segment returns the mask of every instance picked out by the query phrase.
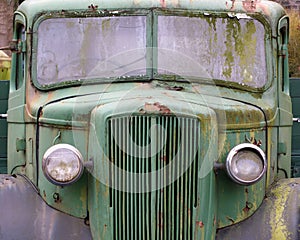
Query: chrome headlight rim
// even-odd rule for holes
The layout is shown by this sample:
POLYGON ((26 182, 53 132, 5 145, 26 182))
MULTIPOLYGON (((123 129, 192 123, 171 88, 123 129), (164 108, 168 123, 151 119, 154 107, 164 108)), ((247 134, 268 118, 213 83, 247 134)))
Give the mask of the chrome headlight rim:
POLYGON ((79 180, 83 173, 84 166, 83 165, 83 159, 82 155, 78 149, 73 146, 69 144, 61 143, 62 144, 58 144, 54 145, 47 149, 43 156, 42 163, 42 168, 44 175, 48 181, 56 185, 61 186, 65 186, 70 185, 74 183, 79 180), (64 149, 70 151, 77 157, 78 163, 78 169, 77 174, 74 175, 71 180, 65 181, 60 181, 54 178, 48 171, 47 165, 49 164, 50 156, 54 153, 59 150, 63 150, 64 149))
POLYGON ((227 157, 226 162, 226 169, 227 173, 232 180, 237 183, 241 185, 251 185, 257 183, 264 175, 266 171, 267 167, 267 163, 265 154, 263 150, 259 147, 258 146, 251 143, 243 143, 238 145, 231 149, 227 157), (242 179, 235 175, 232 170, 232 164, 234 160, 234 157, 241 151, 247 151, 247 150, 257 154, 261 160, 263 166, 261 171, 259 175, 255 178, 251 180, 248 180, 242 179))

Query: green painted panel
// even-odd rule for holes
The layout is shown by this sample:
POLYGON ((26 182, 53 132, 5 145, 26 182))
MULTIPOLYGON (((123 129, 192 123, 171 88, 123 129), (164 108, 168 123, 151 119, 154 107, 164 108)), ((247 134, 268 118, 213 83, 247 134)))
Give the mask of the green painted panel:
MULTIPOLYGON (((219 228, 231 225, 234 223, 237 223, 247 218, 253 214, 259 207, 264 198, 265 192, 264 187, 266 183, 266 178, 261 179, 260 181, 253 185, 247 186, 242 186, 235 183, 229 178, 225 171, 219 171, 217 176, 218 186, 217 190, 218 192, 218 198, 222 200, 218 202, 218 216, 217 223, 219 228)), ((223 150, 221 154, 221 158, 224 163, 228 153, 234 146, 242 143, 254 141, 260 141, 262 150, 265 151, 266 147, 266 137, 264 129, 251 129, 253 130, 235 132, 227 130, 224 141, 224 145, 223 150)))
MULTIPOLYGON (((300 115, 300 96, 295 96, 293 97, 292 95, 292 103, 293 113, 294 117, 299 117, 300 115)), ((300 88, 299 91, 300 93, 300 88)), ((299 85, 300 87, 300 84, 299 85)))
MULTIPOLYGON (((54 208, 73 216, 81 218, 85 218, 87 214, 87 175, 84 173, 80 180, 70 185, 62 187, 54 185, 47 180, 42 171, 39 167, 39 181, 38 183, 42 197, 48 204, 54 208)), ((83 156, 84 161, 88 160, 85 154, 87 152, 86 147, 86 136, 84 130, 78 129, 74 129, 70 130, 62 128, 55 128, 40 126, 39 157, 39 166, 42 166, 42 162, 43 156, 47 149, 56 144, 60 143, 64 143, 72 145, 78 149, 83 156)))
POLYGON ((292 166, 290 167, 292 167, 291 171, 292 169, 292 176, 295 177, 300 177, 300 152, 298 153, 299 155, 293 155, 292 158, 292 166))
POLYGON ((7 167, 6 160, 8 159, 4 158, 0 158, 0 174, 6 173, 7 171, 7 167))
POLYGON ((7 80, 2 80, 0 83, 0 100, 6 100, 8 99, 9 91, 8 92, 9 86, 9 81, 7 80))
MULTIPOLYGON (((291 165, 292 169, 291 172, 293 177, 300 177, 300 122, 294 121, 292 129, 292 161, 291 165)), ((298 78, 294 78, 290 79, 290 93, 292 100, 293 117, 295 118, 299 118, 300 116, 300 79, 298 78)))
POLYGON ((290 93, 291 97, 300 97, 300 78, 291 78, 290 81, 290 93))
MULTIPOLYGON (((6 173, 7 171, 7 120, 4 118, 0 118, 0 173, 6 173)), ((8 100, 7 102, 8 97, 9 87, 9 81, 0 81, 0 114, 6 114, 8 105, 8 100)))

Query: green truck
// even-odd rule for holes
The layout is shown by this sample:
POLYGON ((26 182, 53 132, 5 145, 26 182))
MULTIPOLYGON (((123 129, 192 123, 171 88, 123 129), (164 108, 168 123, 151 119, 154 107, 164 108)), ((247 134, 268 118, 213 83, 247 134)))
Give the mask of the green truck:
POLYGON ((27 0, 22 2, 14 14, 14 36, 9 48, 12 52, 10 81, 0 82, 9 84, 9 91, 1 87, 1 96, 8 96, 8 110, 2 112, 2 118, 7 124, 7 148, 5 131, 2 145, 4 157, 7 149, 7 162, 0 177, 0 239, 182 239, 187 240, 206 239, 299 239, 299 200, 300 180, 296 178, 300 168, 295 151, 290 150, 300 142, 292 141, 293 118, 297 125, 298 118, 292 114, 288 65, 289 18, 283 8, 275 2, 263 0, 122 0, 118 1, 104 0, 87 1, 27 0))

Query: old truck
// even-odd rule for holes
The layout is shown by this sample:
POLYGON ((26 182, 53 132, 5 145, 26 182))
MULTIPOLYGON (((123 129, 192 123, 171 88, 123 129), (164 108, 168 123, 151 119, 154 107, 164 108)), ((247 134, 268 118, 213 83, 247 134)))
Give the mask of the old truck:
POLYGON ((123 0, 119 1, 103 0, 88 1, 25 0, 14 13, 14 36, 9 48, 12 52, 12 67, 9 90, 7 117, 7 172, 0 175, 0 239, 7 239, 261 239, 298 239, 299 221, 299 180, 291 177, 291 138, 293 121, 292 106, 289 90, 288 45, 289 19, 283 8, 275 2, 263 0, 123 0))

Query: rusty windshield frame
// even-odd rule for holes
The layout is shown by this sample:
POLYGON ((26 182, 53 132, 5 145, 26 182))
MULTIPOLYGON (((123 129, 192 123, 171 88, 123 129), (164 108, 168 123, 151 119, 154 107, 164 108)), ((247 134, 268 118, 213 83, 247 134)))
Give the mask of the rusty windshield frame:
MULTIPOLYGON (((102 77, 98 76, 84 79, 79 77, 71 80, 72 81, 53 82, 49 84, 44 84, 36 78, 39 71, 37 64, 38 51, 33 51, 33 82, 37 88, 44 90, 72 85, 72 86, 84 83, 106 82, 117 81, 148 81, 152 79, 179 81, 190 81, 195 82, 204 81, 208 82, 212 80, 217 84, 240 88, 249 87, 255 91, 263 89, 268 81, 266 46, 266 37, 265 24, 253 17, 245 14, 230 15, 229 13, 221 13, 189 12, 189 14, 184 14, 184 11, 175 10, 177 11, 170 10, 166 11, 156 9, 154 10, 142 11, 123 14, 121 12, 116 16, 116 11, 112 11, 104 16, 90 16, 94 18, 101 17, 112 19, 119 17, 145 17, 145 46, 144 53, 146 53, 143 71, 133 76, 127 75, 102 77), (263 36, 260 37, 260 43, 264 44, 263 52, 260 58, 266 58, 263 61, 264 72, 260 75, 256 81, 263 80, 262 84, 258 85, 251 85, 246 82, 250 80, 253 81, 253 77, 248 77, 245 82, 241 81, 232 81, 233 78, 229 79, 222 79, 205 73, 206 69, 201 67, 194 58, 186 55, 186 49, 182 52, 176 53, 177 49, 166 49, 165 45, 160 43, 166 42, 160 40, 158 35, 162 24, 159 24, 160 19, 183 18, 196 21, 200 19, 204 20, 211 29, 215 29, 218 24, 228 20, 227 25, 241 21, 248 21, 252 23, 255 21, 260 27, 260 31, 263 31, 263 36), (188 70, 200 72, 200 76, 197 77, 186 74, 184 72, 172 71, 172 66, 176 66, 176 61, 181 59, 180 63, 184 64, 193 63, 194 69, 188 70), (160 62, 166 63, 168 61, 160 61, 160 57, 165 53, 163 52, 171 53, 171 57, 166 58, 169 60, 172 59, 171 64, 171 69, 169 64, 163 67, 159 66, 160 62), (174 52, 176 56, 173 56, 174 52), (164 69, 164 71, 159 70, 164 69)), ((53 19, 54 15, 50 16, 41 16, 34 25, 35 32, 33 40, 34 49, 38 49, 38 33, 39 27, 46 19, 53 19)), ((239 53, 244 65, 247 64, 244 57, 248 55, 240 49, 245 46, 244 42, 240 42, 236 51, 240 51, 239 53)), ((227 66, 230 66, 230 58, 231 60, 235 57, 231 55, 229 50, 226 57, 227 66)), ((55 18, 63 19, 67 16, 62 16, 58 14, 55 18)), ((226 34, 226 29, 223 29, 223 34, 226 34)), ((224 42, 228 41, 233 39, 227 38, 224 42)), ((236 46, 232 45, 231 51, 236 46)), ((135 51, 133 55, 139 52, 135 51)), ((115 59, 119 58, 118 54, 115 59)), ((227 69, 227 73, 231 71, 227 69)), ((178 31, 173 31, 173 34, 178 31)))

